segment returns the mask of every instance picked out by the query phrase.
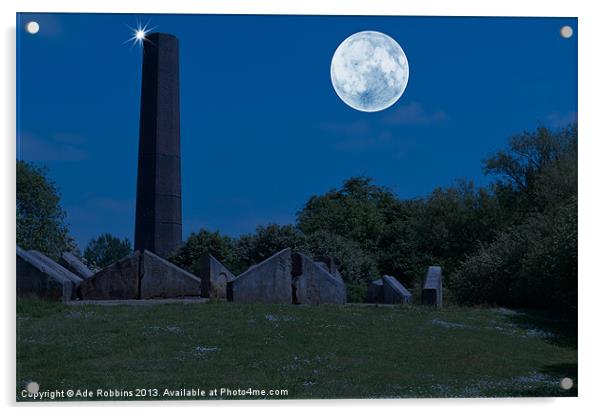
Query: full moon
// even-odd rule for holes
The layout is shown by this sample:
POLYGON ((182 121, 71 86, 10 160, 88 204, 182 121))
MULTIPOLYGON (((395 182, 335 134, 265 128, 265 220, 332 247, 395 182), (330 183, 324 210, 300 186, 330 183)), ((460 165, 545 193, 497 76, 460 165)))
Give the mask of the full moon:
POLYGON ((402 95, 408 82, 409 74, 409 66, 405 53, 399 44, 392 38, 382 33, 373 31, 363 31, 351 35, 340 44, 334 53, 331 64, 331 81, 336 92, 343 102, 357 110, 367 112, 374 112, 383 110, 394 104, 402 95))

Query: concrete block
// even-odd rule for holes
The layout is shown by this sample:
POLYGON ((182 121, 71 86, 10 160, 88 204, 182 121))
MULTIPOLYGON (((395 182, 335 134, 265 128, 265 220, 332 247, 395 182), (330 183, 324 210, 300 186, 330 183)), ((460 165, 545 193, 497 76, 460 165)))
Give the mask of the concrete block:
POLYGON ((429 266, 422 289, 422 304, 431 306, 442 307, 443 303, 442 284, 442 271, 440 266, 429 266))
POLYGON ((366 302, 371 303, 384 303, 384 298, 383 279, 376 279, 378 280, 371 281, 369 285, 368 284, 368 289, 366 297, 366 302))
POLYGON ((292 253, 290 248, 286 248, 260 263, 250 268, 245 272, 227 283, 227 297, 229 301, 247 303, 292 304, 292 281, 291 277, 292 261, 292 253))
POLYGON ((201 296, 201 280, 197 277, 153 253, 146 249, 142 254, 141 266, 139 270, 140 274, 140 298, 144 299, 155 298, 168 298, 197 296, 201 296))
POLYGON ((292 302, 299 304, 344 304, 346 301, 346 287, 341 278, 334 277, 328 270, 330 269, 337 270, 326 265, 326 267, 315 262, 305 255, 301 253, 294 253, 292 256, 292 302))
POLYGON ((139 276, 142 256, 137 250, 134 253, 112 264, 96 273, 90 278, 82 281, 80 285, 80 291, 82 299, 87 300, 128 299, 136 299, 140 297, 139 276))
POLYGON ((333 258, 329 256, 317 256, 314 262, 319 265, 326 268, 329 273, 337 279, 343 282, 343 279, 335 263, 333 258))
POLYGON ((95 273, 87 267, 82 261, 70 252, 63 252, 59 260, 59 264, 74 274, 78 276, 83 279, 88 279, 95 273))
POLYGON ((25 294, 29 293, 37 295, 41 297, 54 300, 67 301, 71 300, 75 292, 73 282, 62 273, 57 271, 54 267, 50 266, 44 261, 17 246, 16 250, 17 294, 25 294))
POLYGON ((57 263, 40 252, 35 250, 31 250, 27 252, 33 256, 37 258, 49 267, 55 270, 55 272, 59 273, 65 277, 73 283, 76 288, 83 280, 83 279, 62 266, 57 263))
POLYGON ((227 298, 227 283, 236 277, 222 264, 210 254, 204 254, 199 261, 199 276, 201 280, 201 296, 216 299, 223 299, 227 298))
POLYGON ((386 275, 382 277, 383 295, 383 303, 388 304, 410 304, 412 301, 412 296, 410 292, 395 278, 391 276, 386 275))

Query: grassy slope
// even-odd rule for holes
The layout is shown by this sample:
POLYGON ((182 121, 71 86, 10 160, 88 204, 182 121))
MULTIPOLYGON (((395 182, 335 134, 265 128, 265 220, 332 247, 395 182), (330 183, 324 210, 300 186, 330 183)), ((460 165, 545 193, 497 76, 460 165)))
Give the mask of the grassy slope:
POLYGON ((558 379, 565 376, 577 377, 576 337, 557 316, 551 319, 544 314, 520 313, 497 309, 453 308, 438 311, 422 307, 394 308, 321 306, 317 307, 233 304, 229 303, 179 304, 152 306, 91 306, 71 307, 23 298, 18 305, 17 388, 28 380, 35 380, 44 389, 91 388, 117 389, 152 388, 242 388, 289 389, 289 398, 351 398, 485 396, 575 396, 576 388, 566 393, 558 387, 558 379))

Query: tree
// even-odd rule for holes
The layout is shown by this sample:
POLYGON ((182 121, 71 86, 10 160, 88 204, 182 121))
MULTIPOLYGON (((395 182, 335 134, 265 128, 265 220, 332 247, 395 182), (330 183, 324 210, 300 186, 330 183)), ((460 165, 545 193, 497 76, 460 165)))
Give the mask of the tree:
POLYGON ((379 240, 386 226, 393 218, 398 200, 391 191, 383 187, 374 185, 371 178, 363 177, 353 177, 344 182, 340 190, 334 189, 321 196, 312 196, 304 207, 297 215, 299 228, 307 235, 320 231, 326 231, 332 234, 339 235, 359 243, 363 249, 369 252, 374 252, 378 246, 379 240))
POLYGON ((542 211, 561 202, 577 192, 577 124, 572 124, 558 131, 552 131, 543 127, 539 128, 534 132, 525 132, 510 138, 508 148, 500 151, 483 162, 484 173, 497 177, 496 192, 506 209, 514 211, 519 215, 518 219, 522 218, 524 214, 535 210, 542 211))
POLYGON ((48 170, 18 159, 16 173, 16 221, 17 245, 26 250, 35 249, 53 258, 58 258, 63 251, 78 251, 73 239, 69 235, 68 227, 66 223, 66 214, 60 204, 60 195, 57 186, 48 177, 48 170))
POLYGON ((531 215, 524 221, 500 232, 494 241, 488 244, 484 244, 473 254, 467 257, 456 271, 451 274, 450 284, 456 299, 463 304, 485 304, 532 308, 555 308, 576 309, 577 303, 577 219, 576 198, 555 210, 531 215))
POLYGON ((332 190, 321 196, 313 196, 298 215, 299 226, 310 239, 314 233, 324 232, 341 237, 348 242, 354 242, 376 266, 376 272, 363 274, 364 281, 371 275, 394 275, 410 287, 421 280, 428 265, 439 264, 451 270, 478 246, 478 241, 491 241, 497 229, 499 213, 495 197, 490 190, 475 187, 472 182, 460 181, 453 187, 436 189, 427 197, 420 199, 401 200, 385 187, 374 185, 371 178, 358 177, 347 180, 339 190, 332 190))
POLYGON ((480 242, 486 242, 493 239, 500 226, 499 218, 500 214, 495 194, 484 188, 476 188, 472 182, 459 180, 455 186, 447 188, 436 188, 424 202, 423 208, 418 214, 415 220, 414 238, 419 251, 427 254, 449 270, 455 268, 464 257, 475 250, 480 242))
POLYGON ((364 251, 359 243, 339 235, 334 234, 327 231, 316 231, 308 237, 308 249, 311 255, 316 256, 328 256, 333 258, 345 281, 350 284, 364 284, 379 277, 377 261, 364 251))
POLYGON ((171 256, 170 260, 175 264, 197 275, 199 271, 199 260, 202 255, 207 254, 211 254, 233 272, 232 266, 234 258, 233 255, 234 241, 230 237, 222 235, 218 232, 213 232, 202 229, 197 233, 192 233, 181 247, 171 256))
POLYGON ((108 233, 105 233, 96 238, 94 238, 89 242, 84 251, 84 259, 94 267, 103 268, 115 262, 132 253, 131 242, 126 238, 121 239, 108 233))
POLYGON ((256 264, 272 256, 273 254, 286 248, 290 248, 295 251, 307 252, 307 242, 306 237, 295 225, 284 225, 272 224, 267 226, 259 226, 254 234, 248 234, 240 236, 235 244, 234 253, 234 269, 242 272, 252 265, 256 264))
POLYGON ((485 172, 499 176, 494 188, 506 221, 493 240, 480 246, 473 254, 469 255, 451 275, 451 286, 459 301, 470 304, 484 303, 526 307, 575 309, 577 297, 577 125, 571 125, 558 131, 553 131, 543 128, 512 137, 507 148, 484 162, 485 172))
POLYGON ((272 224, 265 227, 261 226, 256 229, 255 233, 243 235, 237 238, 233 238, 203 229, 196 233, 191 234, 183 246, 170 258, 175 264, 196 274, 199 272, 198 263, 200 257, 205 254, 210 254, 225 265, 234 275, 246 271, 249 267, 262 261, 282 249, 289 248, 299 251, 305 251, 305 235, 292 225, 280 225, 272 224))

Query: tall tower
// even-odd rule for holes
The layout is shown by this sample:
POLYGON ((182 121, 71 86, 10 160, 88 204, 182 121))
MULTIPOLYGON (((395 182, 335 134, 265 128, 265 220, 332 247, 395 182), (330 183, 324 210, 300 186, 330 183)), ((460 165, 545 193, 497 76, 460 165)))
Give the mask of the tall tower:
POLYGON ((161 33, 151 33, 144 41, 144 53, 142 71, 141 106, 140 115, 135 237, 135 249, 141 251, 146 249, 165 257, 179 247, 182 241, 181 201, 179 84, 179 56, 178 39, 173 35, 161 33))

